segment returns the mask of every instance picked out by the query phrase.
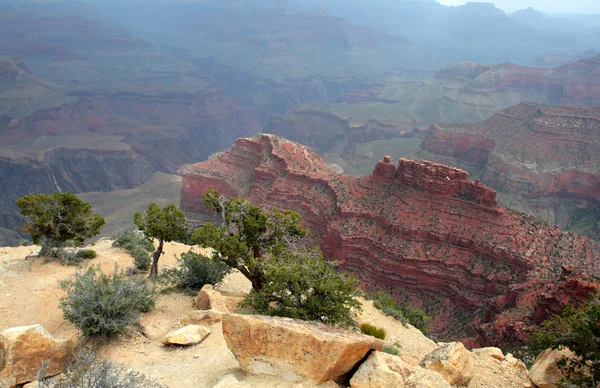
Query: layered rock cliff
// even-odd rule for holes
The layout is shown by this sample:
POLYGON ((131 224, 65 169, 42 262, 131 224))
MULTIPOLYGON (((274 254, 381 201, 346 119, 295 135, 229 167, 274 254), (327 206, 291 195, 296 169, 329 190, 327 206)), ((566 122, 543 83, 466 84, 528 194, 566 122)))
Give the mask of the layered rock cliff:
MULTIPOLYGON (((275 206, 296 210, 302 215, 304 225, 310 229, 309 244, 318 243, 328 258, 340 261, 342 267, 357 274, 368 288, 386 287, 400 299, 409 299, 423 306, 436 319, 435 330, 440 337, 459 337, 474 344, 517 343, 527 337, 531 327, 537 324, 536 306, 544 303, 547 285, 569 283, 569 277, 561 278, 562 265, 567 263, 600 276, 600 257, 592 242, 571 233, 563 233, 555 226, 537 221, 532 217, 507 210, 497 203, 495 191, 479 182, 468 180, 469 174, 460 169, 430 162, 401 159, 396 166, 388 156, 377 164, 372 175, 364 177, 350 177, 330 171, 323 159, 302 145, 273 135, 264 135, 257 139, 238 139, 231 149, 211 160, 189 166, 183 170, 181 207, 192 219, 207 214, 202 204, 202 195, 207 189, 217 188, 226 195, 245 197, 263 206, 275 206), (486 329, 482 330, 482 317, 492 303, 497 307, 488 317, 486 329), (515 324, 521 328, 513 337, 504 334, 515 324), (519 298, 524 284, 529 284, 527 298, 519 298)), ((570 297, 557 297, 556 309, 560 309, 570 297)), ((573 298, 584 299, 587 293, 574 292, 573 298)), ((560 288, 570 295, 570 287, 560 288)))
POLYGON ((514 107, 501 111, 482 123, 464 126, 437 124, 431 126, 419 152, 425 158, 450 163, 471 169, 480 175, 481 181, 499 190, 506 203, 512 203, 522 210, 528 210, 548 220, 567 226, 575 224, 582 211, 595 216, 586 232, 594 235, 595 222, 600 226, 600 107, 571 107, 563 106, 553 107, 529 103, 522 103, 514 107))

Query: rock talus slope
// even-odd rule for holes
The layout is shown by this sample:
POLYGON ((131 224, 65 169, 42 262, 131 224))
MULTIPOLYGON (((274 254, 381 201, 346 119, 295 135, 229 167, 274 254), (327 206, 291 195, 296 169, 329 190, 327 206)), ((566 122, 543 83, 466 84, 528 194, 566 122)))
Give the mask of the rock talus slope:
POLYGON ((556 226, 538 222, 535 218, 508 210, 497 204, 495 191, 479 182, 468 180, 468 173, 460 169, 430 162, 401 159, 397 167, 388 156, 376 165, 372 176, 350 177, 330 171, 323 159, 302 145, 273 135, 264 135, 259 138, 238 140, 230 150, 211 160, 186 167, 183 172, 181 207, 192 218, 210 218, 202 203, 202 195, 207 189, 214 188, 229 196, 240 196, 267 207, 272 206, 299 211, 306 227, 310 229, 309 244, 319 244, 328 258, 340 261, 342 268, 357 273, 367 287, 385 287, 398 298, 412 301, 423 306, 435 319, 434 330, 440 337, 459 338, 470 344, 518 343, 527 337, 535 324, 559 311, 569 301, 585 299, 597 286, 576 268, 583 268, 595 277, 600 274, 599 254, 591 241, 571 233, 564 233, 556 226))

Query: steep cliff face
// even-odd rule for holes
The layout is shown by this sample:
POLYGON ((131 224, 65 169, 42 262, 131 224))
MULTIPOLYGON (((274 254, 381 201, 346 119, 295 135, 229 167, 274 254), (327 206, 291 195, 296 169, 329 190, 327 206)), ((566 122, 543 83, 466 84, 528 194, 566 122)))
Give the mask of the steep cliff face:
POLYGON ((568 263, 596 275, 600 274, 599 254, 589 240, 561 231, 553 225, 536 222, 532 217, 515 213, 498 205, 495 191, 479 182, 469 180, 467 171, 430 162, 401 159, 397 166, 387 157, 376 165, 372 176, 356 178, 331 172, 321 158, 300 144, 272 135, 264 135, 258 139, 239 139, 230 150, 211 160, 187 167, 183 172, 181 207, 192 219, 205 211, 201 203, 202 194, 209 188, 218 188, 228 195, 242 196, 262 205, 293 209, 299 212, 310 231, 309 244, 318 243, 329 258, 340 261, 343 268, 356 273, 368 287, 387 287, 399 298, 413 300, 434 315, 436 332, 439 336, 467 339, 474 344, 509 342, 516 343, 528 335, 528 330, 521 330, 514 338, 504 335, 506 328, 519 322, 524 327, 535 325, 535 308, 545 284, 560 283, 561 264, 568 263), (540 292, 520 300, 518 291, 512 303, 498 303, 497 314, 506 313, 510 318, 482 331, 481 316, 496 299, 510 297, 520 285, 530 283, 540 292))
POLYGON ((427 158, 470 168, 479 173, 482 181, 503 193, 519 195, 517 202, 549 220, 567 226, 572 222, 574 214, 583 207, 593 211, 600 207, 600 109, 596 107, 552 107, 528 103, 524 103, 499 112, 489 119, 479 124, 464 126, 437 124, 430 126, 426 137, 421 146, 420 154, 427 158))

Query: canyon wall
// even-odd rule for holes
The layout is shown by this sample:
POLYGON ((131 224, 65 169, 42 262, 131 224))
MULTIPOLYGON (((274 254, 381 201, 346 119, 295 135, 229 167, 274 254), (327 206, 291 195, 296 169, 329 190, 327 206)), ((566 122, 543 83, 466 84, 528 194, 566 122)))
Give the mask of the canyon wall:
MULTIPOLYGON (((591 214, 598 214, 596 221, 600 228, 600 107, 547 106, 529 103, 522 103, 514 107, 501 111, 482 123, 463 126, 440 124, 431 125, 418 153, 422 157, 471 169, 479 175, 482 182, 495 188, 510 202, 553 222, 568 226, 577 221, 578 214, 586 211, 591 214)), ((600 237, 593 230, 596 225, 590 222, 592 229, 585 231, 594 237, 600 237)))
POLYGON ((442 338, 461 338, 471 344, 516 344, 526 339, 542 316, 546 318, 571 300, 583 300, 587 294, 568 291, 573 279, 584 279, 585 275, 564 275, 562 265, 568 264, 600 276, 600 257, 592 242, 526 215, 512 212, 497 203, 495 191, 476 180, 472 182, 465 170, 431 162, 400 159, 396 166, 388 156, 377 164, 372 175, 364 177, 350 177, 330 171, 323 159, 302 145, 273 135, 264 135, 256 139, 239 139, 231 149, 208 161, 192 165, 183 170, 181 207, 190 218, 201 218, 206 211, 201 203, 202 194, 209 188, 218 188, 228 195, 242 196, 265 207, 276 206, 297 211, 310 231, 307 243, 320 245, 327 258, 339 261, 343 269, 356 273, 368 288, 386 288, 400 300, 410 300, 424 308, 434 317, 435 334, 442 338), (563 292, 552 303, 553 309, 546 311, 543 306, 549 305, 547 293, 552 284, 563 292))

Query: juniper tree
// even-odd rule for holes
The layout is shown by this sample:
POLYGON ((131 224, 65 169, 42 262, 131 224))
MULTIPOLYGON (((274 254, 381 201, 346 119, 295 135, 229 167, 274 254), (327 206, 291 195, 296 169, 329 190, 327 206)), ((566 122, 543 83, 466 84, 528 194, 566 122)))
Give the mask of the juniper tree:
POLYGON ((179 241, 184 241, 188 238, 189 230, 184 214, 174 205, 168 205, 161 209, 157 204, 151 203, 144 214, 137 212, 134 217, 134 224, 149 238, 158 240, 158 246, 152 257, 152 263, 149 277, 152 278, 158 276, 158 263, 164 247, 164 242, 179 241))

